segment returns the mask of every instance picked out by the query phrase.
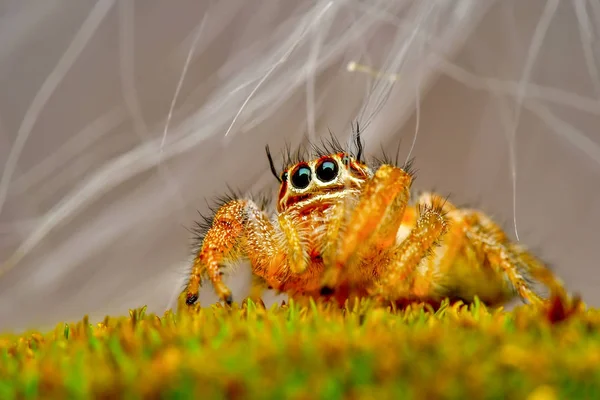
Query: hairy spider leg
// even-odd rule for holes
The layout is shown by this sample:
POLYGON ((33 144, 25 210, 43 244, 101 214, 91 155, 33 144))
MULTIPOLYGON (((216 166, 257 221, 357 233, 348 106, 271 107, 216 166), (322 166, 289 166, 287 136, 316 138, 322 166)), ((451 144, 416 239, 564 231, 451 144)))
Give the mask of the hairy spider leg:
POLYGON ((278 216, 278 220, 280 228, 287 240, 288 251, 287 252, 287 263, 290 270, 295 274, 299 274, 305 271, 308 266, 308 254, 303 242, 304 242, 299 229, 296 229, 295 221, 293 215, 286 213, 280 213, 278 216))
POLYGON ((420 204, 417 208, 418 215, 414 226, 403 241, 388 252, 389 259, 387 263, 377 263, 383 266, 378 272, 379 279, 375 287, 375 294, 389 300, 410 299, 414 297, 412 293, 416 277, 416 272, 425 260, 431 255, 433 250, 448 230, 448 224, 443 207, 444 199, 438 198, 431 204, 420 204))
POLYGON ((521 246, 515 244, 511 244, 508 246, 512 253, 516 255, 522 265, 526 265, 529 271, 530 275, 538 281, 544 284, 549 290, 552 295, 565 299, 569 297, 563 283, 547 266, 521 246))
MULTIPOLYGON (((502 229, 488 217, 478 211, 459 209, 447 201, 443 208, 449 223, 449 228, 435 257, 428 258, 414 275, 410 294, 414 299, 438 301, 445 297, 470 301, 477 295, 485 304, 502 304, 518 295, 523 300, 533 303, 543 302, 542 298, 533 291, 530 282, 531 277, 535 278, 555 292, 564 293, 562 286, 548 269, 532 255, 519 246, 511 244, 502 229)), ((420 197, 419 204, 431 205, 431 195, 427 193, 420 197)))
POLYGON ((526 277, 531 277, 543 284, 554 294, 562 297, 566 297, 566 291, 563 285, 549 268, 532 254, 521 246, 510 241, 502 229, 492 220, 486 215, 478 211, 464 210, 463 211, 473 215, 475 220, 474 223, 493 240, 498 243, 497 247, 502 247, 505 253, 509 255, 509 259, 513 262, 514 268, 520 274, 526 277))
MULTIPOLYGON (((332 209, 332 213, 330 221, 327 225, 327 229, 324 236, 323 262, 326 267, 330 267, 334 265, 340 242, 340 238, 343 237, 344 227, 345 222, 349 216, 349 211, 352 206, 347 198, 341 198, 332 209)), ((333 268, 329 268, 326 272, 333 271, 333 268)))
POLYGON ((519 295, 521 299, 526 300, 531 303, 540 303, 544 301, 531 288, 527 280, 528 275, 527 267, 521 264, 515 254, 511 251, 504 234, 498 227, 484 226, 480 223, 483 217, 479 212, 462 211, 464 221, 465 235, 470 245, 477 251, 484 255, 485 259, 481 265, 486 266, 490 266, 496 273, 499 280, 506 280, 510 283, 509 290, 519 295))
POLYGON ((339 246, 329 248, 329 251, 335 251, 335 256, 327 255, 336 261, 329 266, 323 281, 323 287, 335 287, 339 280, 342 270, 346 269, 345 274, 351 276, 356 266, 354 255, 361 253, 373 243, 372 237, 383 244, 387 242, 393 243, 397 229, 401 222, 401 217, 407 203, 412 179, 410 175, 402 169, 385 164, 378 168, 371 180, 367 181, 358 202, 343 225, 343 233, 340 237, 339 246))
POLYGON ((471 245, 480 251, 484 253, 489 263, 502 278, 507 279, 520 298, 531 303, 541 303, 545 301, 531 288, 530 278, 537 278, 552 290, 560 286, 555 279, 547 279, 551 272, 544 267, 530 254, 526 256, 522 250, 515 251, 515 246, 511 244, 502 229, 481 212, 469 210, 461 210, 466 222, 465 233, 471 245))
POLYGON ((279 240, 276 230, 266 213, 250 200, 241 199, 230 201, 217 210, 210 228, 206 234, 200 250, 195 258, 186 289, 186 302, 189 306, 197 300, 202 277, 207 274, 219 298, 227 303, 232 303, 231 291, 222 280, 222 273, 221 269, 225 264, 244 258, 249 258, 254 273, 264 277, 272 284, 277 275, 271 272, 275 270, 281 271, 285 269, 286 243, 279 240))

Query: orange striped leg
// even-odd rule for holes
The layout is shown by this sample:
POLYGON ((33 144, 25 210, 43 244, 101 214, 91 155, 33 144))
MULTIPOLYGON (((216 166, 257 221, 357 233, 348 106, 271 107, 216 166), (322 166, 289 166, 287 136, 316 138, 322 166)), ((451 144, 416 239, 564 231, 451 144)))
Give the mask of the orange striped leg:
POLYGON ((418 219, 415 226, 404 240, 393 252, 389 268, 381 272, 380 279, 375 293, 389 300, 410 299, 416 270, 447 230, 447 223, 441 205, 433 206, 420 206, 418 219))
POLYGON ((280 228, 287 239, 287 262, 288 266, 293 273, 299 274, 305 271, 308 265, 308 255, 306 250, 306 246, 303 245, 301 236, 297 229, 295 229, 293 218, 287 214, 283 213, 278 215, 278 220, 280 228))
POLYGON ((520 298, 531 303, 543 303, 544 301, 531 287, 528 278, 538 279, 552 290, 563 287, 554 277, 552 273, 530 254, 512 244, 500 227, 493 222, 490 218, 477 211, 465 211, 465 218, 467 222, 466 235, 472 246, 481 252, 498 273, 500 279, 505 279, 509 281, 520 298))
POLYGON ((384 235, 394 231, 389 227, 401 223, 401 217, 408 199, 408 193, 412 180, 411 176, 400 168, 383 164, 375 173, 373 177, 366 185, 356 206, 353 210, 348 221, 344 224, 343 235, 340 239, 339 246, 336 250, 335 263, 330 268, 334 271, 329 271, 324 282, 324 287, 334 287, 338 280, 342 269, 349 267, 349 263, 354 255, 371 245, 370 239, 375 235, 384 235), (386 217, 390 211, 395 214, 400 214, 400 218, 395 219, 386 217))
POLYGON ((219 298, 229 304, 232 302, 231 290, 223 283, 221 269, 225 264, 245 258, 249 259, 252 265, 254 273, 272 281, 275 277, 269 276, 270 267, 282 262, 281 256, 286 254, 285 249, 281 248, 275 236, 275 230, 268 217, 255 203, 249 200, 241 199, 230 201, 217 210, 210 228, 206 234, 200 250, 196 256, 185 291, 186 295, 186 304, 191 305, 197 300, 202 278, 208 276, 219 298))

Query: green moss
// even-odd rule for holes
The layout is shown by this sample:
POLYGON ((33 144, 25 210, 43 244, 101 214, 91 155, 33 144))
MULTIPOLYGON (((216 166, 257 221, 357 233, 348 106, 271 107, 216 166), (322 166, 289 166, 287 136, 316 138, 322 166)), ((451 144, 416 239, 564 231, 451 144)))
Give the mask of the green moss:
POLYGON ((565 310, 563 303, 555 303, 553 310, 524 306, 509 312, 490 310, 478 302, 470 306, 445 304, 436 312, 423 305, 414 305, 402 310, 383 309, 363 302, 343 310, 324 304, 275 306, 268 310, 249 301, 241 307, 197 307, 175 314, 169 311, 161 317, 146 313, 144 308, 131 311, 129 317, 106 317, 102 323, 91 325, 86 317, 78 323, 59 323, 52 332, 0 336, 0 398, 73 398, 106 397, 230 398, 303 399, 386 398, 539 398, 600 398, 600 311, 579 306, 565 310))

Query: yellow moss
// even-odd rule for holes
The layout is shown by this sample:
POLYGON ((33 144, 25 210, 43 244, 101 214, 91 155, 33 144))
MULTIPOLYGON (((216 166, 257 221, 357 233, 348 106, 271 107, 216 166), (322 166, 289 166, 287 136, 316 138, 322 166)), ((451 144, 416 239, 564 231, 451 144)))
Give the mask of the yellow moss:
POLYGON ((206 398, 390 398, 525 398, 532 399, 600 397, 600 311, 579 306, 562 314, 531 306, 520 307, 510 312, 488 309, 482 305, 444 304, 437 312, 424 305, 412 305, 403 310, 375 307, 368 302, 353 305, 346 310, 314 302, 305 307, 295 304, 267 309, 248 301, 241 307, 193 307, 176 314, 169 311, 162 316, 147 314, 144 308, 132 310, 128 317, 107 317, 101 323, 91 324, 87 318, 75 323, 59 323, 53 331, 0 336, 0 398, 141 396, 148 397, 185 395, 206 398))

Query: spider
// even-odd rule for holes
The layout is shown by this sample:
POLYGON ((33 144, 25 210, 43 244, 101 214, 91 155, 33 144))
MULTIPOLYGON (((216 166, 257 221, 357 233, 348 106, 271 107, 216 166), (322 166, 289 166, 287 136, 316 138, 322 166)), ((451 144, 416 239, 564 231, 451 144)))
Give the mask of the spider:
POLYGON ((271 171, 280 183, 276 212, 269 213, 267 207, 247 198, 229 198, 208 218, 182 298, 190 306, 197 301, 202 278, 208 277, 221 300, 231 305, 232 293, 222 280, 224 266, 245 259, 250 262, 254 278, 252 292, 259 297, 263 288, 273 289, 299 301, 309 299, 333 299, 342 305, 348 299, 368 297, 397 303, 420 302, 438 305, 444 300, 471 302, 477 297, 487 305, 501 305, 516 297, 527 303, 543 303, 547 301, 533 287, 541 282, 553 293, 562 292, 562 284, 546 266, 523 247, 510 241, 500 227, 487 215, 475 209, 459 208, 437 194, 426 192, 411 201, 411 187, 414 177, 410 162, 398 167, 387 158, 369 165, 363 158, 363 145, 357 123, 354 139, 355 152, 346 151, 335 139, 316 150, 313 159, 290 161, 281 174, 277 172, 268 145, 266 151, 271 171))

